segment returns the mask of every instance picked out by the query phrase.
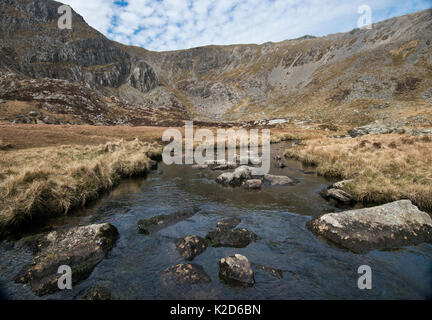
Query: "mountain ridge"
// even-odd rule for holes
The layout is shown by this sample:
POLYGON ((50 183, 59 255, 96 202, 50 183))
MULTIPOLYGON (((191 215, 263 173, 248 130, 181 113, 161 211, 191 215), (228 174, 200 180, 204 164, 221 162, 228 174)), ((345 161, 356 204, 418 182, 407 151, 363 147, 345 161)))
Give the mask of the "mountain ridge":
POLYGON ((355 29, 349 32, 332 34, 322 37, 307 36, 280 42, 220 46, 212 45, 182 50, 158 52, 114 42, 87 25, 82 17, 74 12, 72 32, 56 28, 58 2, 47 0, 6 0, 0 4, 0 69, 36 79, 47 78, 62 79, 88 87, 108 97, 114 96, 135 108, 156 111, 164 108, 163 117, 177 119, 190 119, 215 122, 248 121, 273 118, 358 125, 376 120, 410 122, 415 118, 425 125, 432 121, 430 108, 432 104, 432 58, 430 54, 432 38, 432 9, 374 23, 371 30, 355 29))

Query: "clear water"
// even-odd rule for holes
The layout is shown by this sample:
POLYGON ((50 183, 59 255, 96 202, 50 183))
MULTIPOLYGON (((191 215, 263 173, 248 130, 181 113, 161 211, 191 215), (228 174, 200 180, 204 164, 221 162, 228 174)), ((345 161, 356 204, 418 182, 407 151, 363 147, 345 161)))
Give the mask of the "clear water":
MULTIPOLYGON (((355 254, 335 247, 317 238, 306 229, 305 225, 308 220, 323 213, 339 210, 321 198, 318 192, 328 186, 330 182, 303 169, 301 163, 285 160, 288 166, 282 170, 272 166, 271 173, 293 176, 300 181, 299 185, 276 188, 265 188, 260 191, 247 191, 240 188, 229 188, 218 185, 214 180, 220 172, 193 169, 189 166, 166 166, 161 163, 159 169, 144 179, 127 180, 89 208, 77 212, 71 216, 54 219, 49 225, 49 229, 59 229, 92 223, 109 222, 118 228, 120 237, 112 251, 94 270, 88 279, 74 286, 73 290, 38 298, 31 291, 28 285, 16 284, 11 280, 23 265, 31 261, 33 255, 19 242, 4 242, 0 244, 0 287, 5 297, 13 299, 78 299, 93 286, 102 284, 110 287, 113 297, 120 299, 423 299, 432 298, 432 245, 425 244, 388 251, 375 251, 365 254, 355 254), (228 248, 209 248, 192 262, 202 265, 213 281, 205 284, 165 287, 160 280, 159 272, 167 267, 184 262, 176 250, 174 243, 175 239, 192 234, 204 236, 216 226, 217 221, 230 217, 239 217, 242 221, 239 227, 245 227, 259 235, 262 239, 242 249, 228 248), (255 268, 255 285, 251 288, 232 287, 221 282, 218 277, 218 262, 220 258, 237 253, 243 254, 253 263, 283 270, 283 279, 278 279, 265 271, 255 268), (195 216, 164 229, 152 237, 137 233, 137 220, 163 214, 169 214, 195 205, 201 209, 195 216), (373 289, 362 291, 357 288, 358 266, 367 264, 373 271, 373 289)), ((282 154, 287 144, 272 145, 272 155, 282 154)))

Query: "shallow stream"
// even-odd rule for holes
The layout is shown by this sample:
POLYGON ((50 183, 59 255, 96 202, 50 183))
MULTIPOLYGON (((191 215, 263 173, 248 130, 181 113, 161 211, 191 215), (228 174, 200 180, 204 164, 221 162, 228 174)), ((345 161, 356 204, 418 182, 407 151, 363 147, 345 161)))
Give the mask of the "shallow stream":
MULTIPOLYGON (((118 228, 120 236, 113 250, 94 270, 88 279, 74 286, 73 290, 62 292, 39 298, 32 293, 28 285, 15 284, 12 279, 24 265, 32 261, 32 254, 19 242, 0 242, 0 287, 6 297, 14 299, 78 299, 95 285, 108 286, 114 298, 123 299, 419 299, 432 298, 432 245, 427 244, 386 251, 375 251, 365 254, 355 254, 335 247, 316 237, 308 231, 305 225, 308 220, 323 213, 341 210, 320 197, 319 193, 331 183, 316 175, 311 168, 304 168, 298 161, 284 160, 288 167, 280 169, 272 164, 271 173, 293 177, 300 181, 298 185, 277 188, 265 187, 259 191, 248 191, 241 188, 230 188, 216 184, 215 179, 220 171, 194 169, 190 166, 167 166, 162 163, 146 178, 125 180, 114 190, 87 208, 79 211, 70 216, 57 218, 49 223, 49 229, 58 229, 94 223, 109 222, 118 228), (241 221, 240 227, 245 227, 263 238, 242 249, 209 247, 204 253, 196 257, 193 262, 202 265, 213 281, 205 284, 188 285, 174 288, 163 286, 158 273, 167 267, 184 262, 175 247, 174 242, 178 238, 193 234, 205 237, 207 233, 215 228, 217 222, 227 217, 239 217, 241 221), (283 270, 283 279, 276 277, 266 271, 255 268, 255 285, 251 288, 232 287, 221 282, 218 277, 218 259, 235 253, 243 254, 253 263, 283 270), (200 211, 192 217, 161 230, 154 237, 137 233, 137 220, 174 212, 197 205, 200 211), (362 265, 369 265, 372 269, 373 290, 359 290, 357 286, 357 268, 362 265)), ((282 155, 287 143, 272 145, 272 155, 282 155)))

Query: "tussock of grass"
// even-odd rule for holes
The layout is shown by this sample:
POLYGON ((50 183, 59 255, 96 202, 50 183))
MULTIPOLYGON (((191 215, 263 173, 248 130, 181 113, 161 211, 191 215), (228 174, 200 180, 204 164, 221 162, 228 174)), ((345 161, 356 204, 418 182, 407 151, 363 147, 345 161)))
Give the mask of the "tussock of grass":
POLYGON ((319 174, 329 178, 342 179, 355 179, 346 186, 346 191, 352 194, 356 200, 365 203, 380 204, 401 199, 409 199, 423 210, 432 212, 432 140, 429 136, 414 137, 395 135, 372 135, 352 139, 323 138, 306 141, 304 146, 299 146, 286 150, 286 155, 309 165, 316 165, 319 174))
POLYGON ((0 152, 0 233, 16 228, 36 218, 47 217, 59 214, 67 214, 71 209, 83 206, 89 201, 95 199, 102 193, 110 189, 118 183, 121 178, 147 174, 154 158, 160 155, 161 151, 136 139, 127 143, 123 140, 95 146, 84 146, 72 145, 56 147, 48 147, 4 152, 0 152))

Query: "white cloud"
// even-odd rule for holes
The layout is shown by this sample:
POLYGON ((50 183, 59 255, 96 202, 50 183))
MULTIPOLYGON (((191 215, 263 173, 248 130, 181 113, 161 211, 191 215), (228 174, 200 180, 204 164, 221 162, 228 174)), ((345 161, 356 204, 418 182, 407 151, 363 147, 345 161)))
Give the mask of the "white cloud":
POLYGON ((430 7, 430 2, 426 0, 403 1, 385 0, 378 0, 368 3, 364 0, 341 1, 331 0, 171 0, 123 0, 124 6, 117 5, 122 1, 90 0, 63 0, 81 14, 90 25, 114 40, 144 47, 151 50, 172 50, 212 44, 261 43, 269 41, 279 41, 299 37, 306 34, 323 35, 330 33, 347 31, 356 27, 358 18, 357 9, 360 5, 367 4, 371 5, 374 22, 391 17, 412 12, 430 7))

